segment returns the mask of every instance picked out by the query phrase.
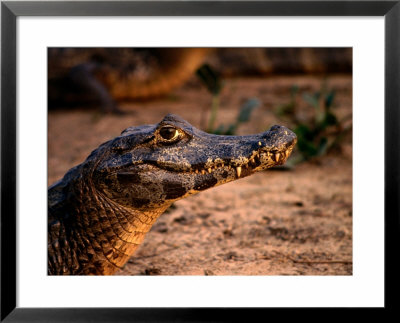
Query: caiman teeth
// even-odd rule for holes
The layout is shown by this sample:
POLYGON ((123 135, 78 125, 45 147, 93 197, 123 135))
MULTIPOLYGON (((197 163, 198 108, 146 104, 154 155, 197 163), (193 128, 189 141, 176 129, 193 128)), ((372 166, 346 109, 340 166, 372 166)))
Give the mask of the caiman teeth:
MULTIPOLYGON (((214 164, 201 170, 195 169, 196 174, 200 174, 204 175, 208 173, 211 174, 215 170, 219 169, 224 168, 229 171, 234 169, 238 178, 240 178, 242 174, 243 168, 247 170, 250 168, 256 167, 257 165, 261 164, 261 159, 264 159, 266 157, 275 161, 278 162, 285 159, 286 155, 286 159, 291 152, 287 150, 287 151, 280 153, 274 153, 267 151, 253 151, 252 156, 248 157, 248 160, 240 166, 236 166, 229 164, 231 163, 218 162, 218 164, 214 163, 214 164)), ((261 146, 262 144, 260 141, 259 143, 261 146)))

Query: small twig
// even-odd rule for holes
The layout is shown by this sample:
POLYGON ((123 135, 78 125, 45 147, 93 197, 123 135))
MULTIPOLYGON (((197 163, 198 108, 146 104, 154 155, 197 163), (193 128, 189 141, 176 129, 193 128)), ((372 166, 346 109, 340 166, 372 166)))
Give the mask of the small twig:
POLYGON ((155 257, 161 254, 162 253, 167 252, 178 249, 180 247, 178 246, 173 246, 172 244, 173 247, 162 250, 153 254, 147 255, 138 256, 134 257, 135 261, 137 259, 143 259, 155 257))
POLYGON ((212 102, 211 115, 209 120, 207 132, 211 133, 212 132, 214 131, 216 117, 218 112, 219 104, 219 96, 218 94, 214 94, 212 98, 212 102))
POLYGON ((315 264, 352 264, 352 261, 346 260, 297 260, 290 257, 288 257, 289 259, 295 263, 315 264))

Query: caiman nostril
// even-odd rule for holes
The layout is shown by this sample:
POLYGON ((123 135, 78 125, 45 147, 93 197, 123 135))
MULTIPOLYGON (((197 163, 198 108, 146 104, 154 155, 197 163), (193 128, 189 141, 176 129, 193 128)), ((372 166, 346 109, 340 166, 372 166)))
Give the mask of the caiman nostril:
POLYGON ((270 130, 271 131, 275 131, 281 129, 282 127, 278 125, 275 125, 271 127, 270 130))

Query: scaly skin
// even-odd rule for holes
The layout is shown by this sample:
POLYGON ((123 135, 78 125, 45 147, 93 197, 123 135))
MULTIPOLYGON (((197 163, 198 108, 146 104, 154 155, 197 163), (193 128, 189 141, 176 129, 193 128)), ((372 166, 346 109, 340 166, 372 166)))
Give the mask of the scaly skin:
POLYGON ((51 186, 48 191, 49 214, 48 219, 48 273, 52 275, 110 275, 123 266, 140 244, 156 220, 173 202, 204 190, 248 176, 256 172, 284 163, 289 156, 296 142, 295 134, 283 126, 274 126, 268 131, 257 135, 239 136, 217 136, 200 131, 178 116, 169 114, 158 124, 127 128, 117 137, 103 144, 91 153, 87 160, 67 172, 63 179, 51 186))

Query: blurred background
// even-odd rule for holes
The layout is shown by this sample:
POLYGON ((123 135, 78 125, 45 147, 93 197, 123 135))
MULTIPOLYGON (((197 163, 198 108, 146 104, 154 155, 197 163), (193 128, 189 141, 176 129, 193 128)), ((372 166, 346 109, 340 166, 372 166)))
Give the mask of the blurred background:
POLYGON ((275 124, 285 125, 296 132, 299 140, 296 148, 285 166, 254 175, 174 203, 172 208, 158 220, 140 248, 119 274, 134 275, 352 275, 352 48, 48 48, 48 185, 60 179, 70 168, 80 163, 100 144, 120 134, 123 129, 131 126, 157 123, 168 113, 178 114, 196 127, 211 133, 231 135, 251 134, 265 131, 275 124))

